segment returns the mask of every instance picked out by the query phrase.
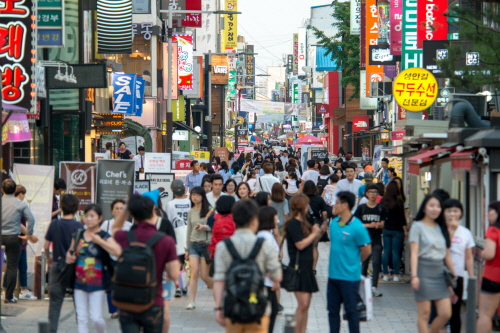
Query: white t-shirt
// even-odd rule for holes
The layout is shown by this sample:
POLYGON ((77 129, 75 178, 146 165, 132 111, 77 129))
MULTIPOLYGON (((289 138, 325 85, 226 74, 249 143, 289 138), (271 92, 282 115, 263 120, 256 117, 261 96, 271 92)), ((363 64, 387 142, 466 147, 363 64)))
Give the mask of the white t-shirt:
POLYGON ((465 253, 467 249, 475 247, 475 243, 472 235, 470 230, 460 225, 455 232, 452 240, 450 249, 451 255, 455 270, 457 276, 462 277, 464 276, 465 268, 465 253))
MULTIPOLYGON (((105 221, 101 224, 100 229, 107 232, 107 233, 111 235, 113 226, 115 221, 113 217, 112 219, 108 220, 105 221)), ((123 231, 127 231, 128 232, 131 228, 133 224, 134 223, 127 221, 125 221, 123 226, 122 229, 123 231)))
POLYGON ((226 195, 225 193, 221 192, 220 196, 218 198, 215 198, 212 191, 206 194, 207 200, 209 202, 210 206, 214 208, 216 207, 216 203, 217 201, 220 197, 221 196, 226 195))
MULTIPOLYGON (((268 242, 274 247, 276 251, 276 254, 279 258, 279 246, 274 236, 271 232, 271 231, 266 230, 262 230, 257 233, 257 237, 260 238, 264 238, 266 242, 268 242)), ((264 283, 266 287, 273 287, 273 282, 270 278, 266 276, 265 278, 265 282, 264 283)))
POLYGON ((252 178, 252 179, 247 180, 248 185, 250 186, 250 190, 252 191, 256 191, 257 190, 256 185, 257 180, 256 178, 252 178))
POLYGON ((314 170, 308 170, 304 172, 301 178, 305 181, 312 180, 316 185, 320 175, 318 171, 314 170))
POLYGON ((176 247, 177 251, 177 255, 184 255, 187 241, 187 235, 188 223, 187 221, 188 213, 191 208, 191 202, 189 198, 180 199, 176 198, 168 202, 166 209, 167 216, 173 227, 175 232, 177 242, 176 247))

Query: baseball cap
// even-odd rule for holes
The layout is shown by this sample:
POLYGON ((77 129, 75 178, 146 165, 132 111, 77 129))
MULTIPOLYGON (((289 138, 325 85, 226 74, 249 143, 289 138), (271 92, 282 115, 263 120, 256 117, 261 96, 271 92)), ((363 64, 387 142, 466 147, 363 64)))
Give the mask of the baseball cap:
POLYGON ((182 181, 183 180, 177 179, 173 181, 171 185, 171 190, 172 190, 174 195, 178 195, 179 196, 185 194, 186 189, 182 181))
POLYGON ((368 171, 367 170, 364 174, 364 180, 373 180, 374 176, 373 178, 373 173, 368 171))

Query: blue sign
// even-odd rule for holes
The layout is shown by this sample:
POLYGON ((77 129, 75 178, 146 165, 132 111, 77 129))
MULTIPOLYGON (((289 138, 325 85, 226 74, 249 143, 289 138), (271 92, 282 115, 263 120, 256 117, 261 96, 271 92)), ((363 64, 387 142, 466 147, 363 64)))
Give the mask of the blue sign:
POLYGON ((136 73, 132 74, 113 74, 112 78, 113 94, 114 101, 112 113, 118 113, 128 115, 134 115, 136 112, 136 105, 135 101, 136 97, 136 73))
POLYGON ((135 106, 135 111, 134 116, 138 117, 142 116, 143 108, 144 95, 145 87, 145 83, 146 83, 143 77, 137 77, 136 80, 136 85, 135 106))
POLYGON ((63 36, 62 29, 38 29, 37 38, 37 45, 40 46, 63 46, 64 39, 63 36))

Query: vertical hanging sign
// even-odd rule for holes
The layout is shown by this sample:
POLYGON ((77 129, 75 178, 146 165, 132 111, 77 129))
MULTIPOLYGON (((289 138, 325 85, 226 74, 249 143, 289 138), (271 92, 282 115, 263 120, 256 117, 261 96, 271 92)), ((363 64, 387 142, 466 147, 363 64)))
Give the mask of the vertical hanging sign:
POLYGON ((178 60, 178 66, 179 90, 193 90, 193 71, 194 67, 193 60, 193 35, 173 35, 173 42, 178 44, 177 50, 178 60))
POLYGON ((351 0, 350 7, 350 34, 353 35, 360 35, 361 31, 361 0, 351 0))
POLYGON ((402 22, 403 26, 402 45, 402 70, 415 67, 423 67, 422 54, 422 49, 418 49, 417 28, 418 21, 417 18, 417 0, 404 0, 403 5, 403 15, 404 19, 402 22))
MULTIPOLYGON (((237 25, 237 14, 225 14, 224 17, 223 46, 224 45, 222 52, 225 52, 225 49, 237 48, 238 38, 237 25)), ((224 11, 237 12, 237 0, 225 0, 224 11)))
POLYGON ((293 75, 298 75, 298 42, 298 33, 294 33, 293 36, 293 75))
POLYGON ((129 115, 133 115, 135 112, 136 81, 136 74, 134 73, 132 74, 113 74, 112 78, 113 94, 113 98, 114 100, 112 113, 119 113, 129 115))
POLYGON ((163 98, 166 99, 168 98, 168 78, 170 74, 172 78, 172 86, 171 93, 172 99, 177 99, 178 93, 178 47, 177 43, 172 43, 172 56, 171 69, 168 68, 168 43, 163 43, 163 98))
POLYGON ((0 0, 0 65, 2 81, 2 102, 8 104, 24 108, 35 114, 36 102, 36 98, 35 71, 34 67, 36 62, 36 10, 32 0, 17 1, 11 0, 0 0))
MULTIPOLYGON (((377 73, 381 73, 384 71, 384 67, 381 65, 370 65, 369 60, 371 56, 370 51, 370 45, 378 45, 378 34, 379 30, 378 23, 378 15, 377 0, 366 0, 365 17, 366 22, 365 27, 365 43, 366 78, 367 85, 369 85, 371 81, 372 74, 377 73)), ((366 97, 370 97, 370 90, 367 86, 366 93, 366 97)))
POLYGON ((420 0, 418 3, 418 11, 417 18, 418 24, 417 28, 418 48, 423 49, 423 40, 444 40, 448 39, 448 19, 444 14, 448 9, 448 0, 420 0))

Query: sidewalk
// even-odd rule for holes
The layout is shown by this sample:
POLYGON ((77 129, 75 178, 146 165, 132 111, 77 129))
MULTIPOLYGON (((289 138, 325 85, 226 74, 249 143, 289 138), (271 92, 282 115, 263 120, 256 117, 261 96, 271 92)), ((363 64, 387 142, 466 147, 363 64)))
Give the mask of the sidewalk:
MULTIPOLYGON (((416 322, 416 306, 411 288, 408 283, 390 283, 379 283, 379 291, 383 293, 383 297, 374 298, 374 320, 370 322, 361 324, 361 332, 366 333, 417 333, 416 322)), ((212 333, 224 331, 215 321, 213 309, 214 305, 211 292, 200 281, 195 310, 184 310, 188 303, 188 297, 174 299, 171 303, 171 333, 181 332, 212 333)), ((313 295, 312 303, 310 308, 307 333, 329 332, 326 304, 326 286, 328 267, 329 243, 320 243, 320 261, 318 265, 317 275, 320 292, 313 295)), ((9 333, 37 333, 37 323, 39 319, 46 319, 48 312, 48 301, 20 301, 15 305, 8 305, 9 309, 13 309, 18 312, 17 316, 2 318, 3 328, 9 333)), ((73 305, 73 301, 65 301, 61 315, 60 332, 77 332, 73 305)), ((285 309, 284 313, 294 313, 296 304, 295 297, 282 289, 282 304, 285 309)), ((120 332, 118 320, 110 319, 105 305, 105 316, 108 332, 120 332)), ((277 318, 275 333, 283 333, 283 314, 277 318)), ((348 332, 347 322, 342 322, 342 332, 348 332)), ((2 309, 7 306, 2 303, 2 309)), ((92 326, 90 332, 95 332, 92 326)))

